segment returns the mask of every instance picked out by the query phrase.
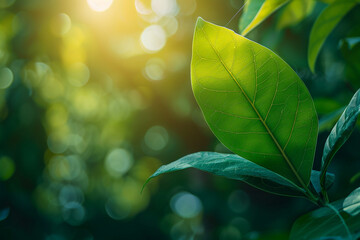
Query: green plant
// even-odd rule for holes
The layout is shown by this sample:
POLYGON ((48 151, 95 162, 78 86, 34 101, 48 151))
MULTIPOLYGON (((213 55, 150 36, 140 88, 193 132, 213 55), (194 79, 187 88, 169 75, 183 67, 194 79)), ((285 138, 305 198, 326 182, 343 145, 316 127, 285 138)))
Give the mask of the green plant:
MULTIPOLYGON (((210 152, 202 152, 191 154, 158 169, 148 180, 161 174, 189 168, 195 168, 232 179, 240 180, 265 191, 286 196, 303 197, 318 205, 318 209, 299 218, 294 224, 290 235, 290 239, 318 239, 324 237, 332 237, 348 239, 354 239, 360 236, 360 188, 356 189, 344 199, 330 203, 327 192, 334 180, 334 175, 326 172, 334 155, 346 141, 354 129, 360 110, 360 89, 356 92, 328 137, 323 151, 321 171, 312 170, 318 131, 318 120, 312 97, 302 81, 287 63, 270 50, 226 28, 214 25, 199 18, 196 25, 193 43, 193 51, 191 67, 191 76, 193 92, 208 125, 219 141, 235 154, 225 154, 210 152)), ((316 57, 326 37, 345 13, 355 6, 356 1, 333 1, 330 6, 323 11, 314 25, 310 38, 309 57, 310 68, 314 70, 316 57), (341 10, 334 17, 334 8, 341 10)), ((289 1, 272 1, 249 1, 246 12, 240 24, 244 36, 273 12, 289 1)), ((287 6, 290 10, 294 2, 290 2, 287 6)))

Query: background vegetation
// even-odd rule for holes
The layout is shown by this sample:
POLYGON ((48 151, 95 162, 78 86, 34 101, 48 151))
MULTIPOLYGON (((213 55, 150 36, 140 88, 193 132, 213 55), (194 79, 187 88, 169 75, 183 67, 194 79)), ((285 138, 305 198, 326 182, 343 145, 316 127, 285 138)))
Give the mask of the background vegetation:
MULTIPOLYGON (((195 239, 286 239, 293 220, 315 207, 305 200, 271 195, 239 182, 192 170, 188 170, 156 179, 140 194, 142 184, 160 166, 187 154, 199 151, 228 152, 215 138, 205 123, 191 91, 190 76, 191 45, 196 17, 201 16, 205 19, 224 26, 244 3, 239 0, 220 1, 210 0, 137 0, 133 1, 89 0, 74 1, 66 0, 0 0, 0 237, 6 239, 195 239)), ((359 6, 355 7, 338 25, 325 43, 318 60, 315 75, 310 70, 307 63, 307 50, 309 34, 314 21, 327 3, 316 2, 312 13, 298 23, 284 28, 281 9, 252 32, 247 37, 268 47, 280 55, 303 79, 314 99, 320 119, 326 119, 347 104, 351 97, 360 86, 360 25, 359 6)), ((348 141, 335 157, 330 169, 338 177, 329 193, 332 200, 344 197, 360 184, 359 142, 360 132, 357 128, 348 141)), ((328 121, 321 126, 314 168, 319 169, 322 148, 334 121, 328 121)), ((227 25, 238 32, 238 17, 227 25)))

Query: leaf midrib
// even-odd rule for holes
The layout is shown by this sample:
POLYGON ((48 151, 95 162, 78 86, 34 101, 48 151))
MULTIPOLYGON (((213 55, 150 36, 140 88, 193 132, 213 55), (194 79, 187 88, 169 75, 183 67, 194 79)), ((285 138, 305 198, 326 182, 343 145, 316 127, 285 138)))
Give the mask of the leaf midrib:
POLYGON ((276 138, 271 131, 267 125, 263 118, 258 111, 256 107, 252 102, 236 78, 228 68, 227 66, 222 59, 219 53, 213 45, 211 41, 208 37, 203 28, 201 28, 201 29, 203 33, 210 45, 213 50, 217 56, 219 60, 225 69, 238 86, 248 102, 259 118, 261 122, 273 140, 281 154, 292 171, 303 188, 307 189, 307 186, 297 172, 294 166, 285 153, 278 142, 276 138))

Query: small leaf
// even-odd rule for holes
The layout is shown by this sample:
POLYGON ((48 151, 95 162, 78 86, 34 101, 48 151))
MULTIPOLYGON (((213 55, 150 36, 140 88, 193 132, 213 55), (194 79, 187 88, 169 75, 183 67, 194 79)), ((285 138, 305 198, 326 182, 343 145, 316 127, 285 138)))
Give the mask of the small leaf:
MULTIPOLYGON (((318 193, 322 192, 321 191, 320 176, 320 172, 318 171, 313 170, 312 172, 311 179, 312 186, 313 186, 315 191, 318 193)), ((326 178, 326 189, 329 189, 333 184, 335 179, 335 175, 331 173, 326 173, 327 177, 326 178)))
POLYGON ((290 239, 298 240, 321 239, 343 239, 348 239, 348 229, 354 240, 360 235, 360 188, 356 188, 349 196, 342 200, 337 201, 331 204, 331 206, 318 209, 302 216, 296 220, 291 230, 290 239), (335 212, 335 211, 341 215, 341 219, 335 212))
POLYGON ((356 45, 360 43, 360 37, 347 37, 349 38, 342 39, 339 44, 340 48, 341 47, 344 45, 346 45, 349 50, 353 49, 356 45))
MULTIPOLYGON (((284 5, 284 4, 288 2, 290 0, 265 0, 259 9, 256 13, 256 15, 252 18, 251 16, 246 19, 252 19, 250 23, 249 23, 241 33, 244 36, 257 26, 267 18, 274 12, 284 5)), ((255 4, 254 8, 252 8, 251 15, 253 15, 254 14, 254 10, 252 9, 256 9, 258 7, 259 3, 253 4, 255 4)), ((257 0, 251 0, 254 1, 259 1, 257 0)), ((252 4, 250 2, 249 6, 252 4)))
POLYGON ((310 94, 301 80, 291 68, 278 56, 268 49, 225 28, 217 26, 199 19, 197 23, 193 43, 193 53, 191 67, 192 88, 196 99, 205 117, 206 121, 217 138, 231 151, 290 180, 302 188, 306 188, 310 180, 317 137, 318 123, 316 111, 310 94))
POLYGON ((310 35, 309 45, 308 52, 308 60, 310 69, 314 72, 316 60, 320 50, 326 39, 335 27, 340 21, 356 4, 356 0, 337 0, 325 8, 318 17, 313 26, 310 35))
MULTIPOLYGON (((166 165, 161 166, 148 180, 162 174, 181 170, 190 168, 194 168, 232 179, 243 181, 251 185, 264 191, 280 195, 291 196, 304 196, 304 190, 298 187, 293 183, 285 178, 237 155, 233 154, 224 154, 212 152, 200 152, 188 155, 166 165)), ((318 171, 313 171, 314 178, 318 179, 319 173, 318 171)), ((332 180, 330 176, 328 180, 332 180)))
POLYGON ((330 129, 339 118, 343 111, 344 111, 345 107, 342 107, 326 115, 321 118, 320 117, 319 124, 319 132, 330 129))
POLYGON ((350 136, 356 124, 357 119, 360 113, 360 88, 354 95, 338 121, 332 130, 325 143, 322 159, 321 168, 321 185, 324 186, 326 176, 324 176, 330 163, 334 155, 347 140, 350 136))
POLYGON ((296 25, 309 15, 313 11, 315 4, 315 0, 293 0, 283 8, 277 24, 277 29, 282 29, 287 27, 296 25))
POLYGON ((265 1, 266 0, 247 0, 245 4, 245 8, 243 13, 241 16, 239 25, 240 29, 240 32, 242 32, 253 20, 257 14, 261 7, 265 1))

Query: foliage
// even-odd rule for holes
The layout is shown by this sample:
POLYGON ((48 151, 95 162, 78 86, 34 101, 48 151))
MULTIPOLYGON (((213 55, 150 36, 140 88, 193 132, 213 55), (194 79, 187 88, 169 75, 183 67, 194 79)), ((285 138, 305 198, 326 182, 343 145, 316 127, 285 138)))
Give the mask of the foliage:
MULTIPOLYGON (((316 74, 311 73, 307 59, 309 35, 316 19, 333 1, 288 1, 282 5, 277 1, 252 1, 234 0, 216 1, 194 0, 133 0, 129 1, 91 0, 74 1, 68 0, 0 0, 0 239, 44 239, 48 240, 109 239, 216 239, 236 240, 288 239, 292 222, 298 217, 315 209, 313 203, 308 201, 300 184, 245 158, 231 152, 211 132, 193 95, 190 80, 193 32, 198 16, 203 16, 215 23, 239 31, 254 23, 246 36, 256 49, 266 49, 264 53, 279 56, 290 66, 311 94, 319 119, 319 131, 315 156, 309 162, 314 162, 308 189, 317 198, 325 200, 321 192, 320 173, 322 148, 331 129, 360 85, 359 5, 354 6, 338 23, 321 47, 316 62, 316 74), (153 179, 140 195, 141 185, 162 165, 168 166, 159 169, 170 171, 189 167, 212 171, 220 175, 224 169, 232 178, 221 177, 192 169, 153 179), (231 167, 224 168, 223 156, 240 165, 251 166, 250 174, 231 167), (289 198, 265 192, 246 184, 245 180, 268 191, 299 196, 289 198), (260 7, 263 13, 255 17, 260 7)), ((335 155, 329 166, 327 174, 325 187, 331 201, 343 198, 359 185, 360 153, 357 149, 360 138, 358 122, 350 138, 335 155)), ((212 64, 209 74, 215 71, 212 64)), ((346 213, 341 213, 346 222, 346 213)))
MULTIPOLYGON (((199 18, 195 28, 191 69, 191 76, 193 92, 207 123, 214 134, 228 149, 240 156, 214 153, 196 153, 159 168, 148 180, 163 173, 175 171, 192 167, 230 178, 244 181, 260 189, 282 195, 293 196, 294 185, 311 201, 322 208, 297 220, 292 230, 291 239, 314 239, 326 237, 346 238, 353 239, 360 233, 360 225, 357 224, 360 206, 358 202, 359 193, 357 189, 343 201, 330 203, 327 194, 326 174, 329 164, 334 155, 349 137, 354 128, 360 111, 359 89, 355 94, 331 132, 325 144, 320 173, 314 172, 318 180, 310 181, 318 130, 317 114, 311 96, 296 73, 279 57, 268 49, 228 29, 214 25, 199 18), (325 220, 331 220, 334 227, 322 225, 325 220), (258 183, 269 183, 270 188, 258 183), (344 211, 351 216, 343 216, 344 211), (274 187, 281 191, 274 191, 274 187)), ((355 1, 335 1, 321 13, 314 25, 310 35, 309 58, 310 67, 313 72, 316 57, 325 38, 345 14, 356 5, 355 1), (339 12, 334 9, 340 8, 339 12)), ((286 1, 268 1, 255 4, 249 2, 246 9, 250 11, 240 23, 240 27, 245 28, 241 32, 244 36, 286 1)))
POLYGON ((360 188, 357 188, 344 199, 335 202, 328 206, 318 209, 303 216, 296 220, 291 230, 290 239, 317 239, 327 237, 336 237, 340 239, 352 239, 351 232, 358 232, 353 237, 353 239, 357 239, 360 235, 359 229, 360 227, 360 216, 359 212, 360 194, 360 188), (312 228, 309 230, 309 225, 312 228))
POLYGON ((308 52, 308 56, 309 66, 313 72, 315 67, 315 62, 319 52, 323 44, 327 37, 342 18, 345 15, 356 5, 356 0, 342 1, 344 0, 337 0, 332 3, 326 8, 324 10, 319 16, 315 22, 310 34, 309 47, 308 52))

